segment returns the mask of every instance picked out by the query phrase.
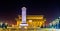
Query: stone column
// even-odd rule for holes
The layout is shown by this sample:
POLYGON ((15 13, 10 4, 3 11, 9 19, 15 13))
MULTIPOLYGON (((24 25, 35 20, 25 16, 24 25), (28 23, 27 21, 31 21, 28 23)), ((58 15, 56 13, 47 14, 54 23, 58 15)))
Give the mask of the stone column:
POLYGON ((26 7, 22 7, 22 24, 21 22, 20 26, 28 26, 28 24, 26 22, 26 7))
POLYGON ((22 7, 22 23, 26 23, 26 8, 24 7, 22 7))

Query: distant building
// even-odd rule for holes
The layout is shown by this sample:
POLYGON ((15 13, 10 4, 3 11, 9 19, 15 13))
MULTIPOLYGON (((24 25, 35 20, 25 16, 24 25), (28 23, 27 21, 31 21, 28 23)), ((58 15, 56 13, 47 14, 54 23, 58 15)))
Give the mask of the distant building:
MULTIPOLYGON (((26 18, 28 26, 29 27, 39 27, 43 26, 46 20, 46 17, 45 19, 43 15, 27 15, 26 18)), ((22 21, 22 16, 20 15, 19 14, 17 19, 16 17, 17 25, 19 27, 22 21)))

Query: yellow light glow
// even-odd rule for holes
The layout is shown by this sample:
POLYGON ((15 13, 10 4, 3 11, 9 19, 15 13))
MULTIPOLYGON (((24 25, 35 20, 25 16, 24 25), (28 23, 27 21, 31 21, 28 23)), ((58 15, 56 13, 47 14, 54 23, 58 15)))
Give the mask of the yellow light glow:
POLYGON ((21 28, 21 26, 18 27, 21 28))
POLYGON ((27 29, 27 27, 23 27, 26 29, 27 29))
POLYGON ((32 22, 32 20, 29 20, 29 22, 32 22))

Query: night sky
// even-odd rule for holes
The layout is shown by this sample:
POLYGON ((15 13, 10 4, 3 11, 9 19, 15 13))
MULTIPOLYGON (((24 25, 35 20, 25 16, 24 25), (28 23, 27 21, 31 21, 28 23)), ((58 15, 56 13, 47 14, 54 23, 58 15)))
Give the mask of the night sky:
POLYGON ((27 15, 44 15, 44 17, 48 20, 46 21, 51 21, 59 17, 60 16, 59 12, 60 14, 60 2, 55 0, 50 0, 46 1, 46 0, 45 1, 41 0, 43 1, 35 0, 28 0, 30 1, 24 0, 25 1, 21 0, 19 1, 15 0, 16 1, 11 0, 13 1, 9 0, 11 1, 7 0, 9 1, 4 0, 6 1, 0 0, 0 21, 7 21, 5 20, 10 21, 15 21, 15 18, 20 14, 21 16, 21 9, 24 5, 27 9, 27 15))

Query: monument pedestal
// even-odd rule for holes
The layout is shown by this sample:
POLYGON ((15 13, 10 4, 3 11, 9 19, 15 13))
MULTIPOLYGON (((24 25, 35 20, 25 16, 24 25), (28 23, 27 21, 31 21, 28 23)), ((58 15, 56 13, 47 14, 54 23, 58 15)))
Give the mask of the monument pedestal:
POLYGON ((28 26, 28 24, 24 23, 26 24, 21 23, 23 24, 20 24, 20 26, 28 26))

